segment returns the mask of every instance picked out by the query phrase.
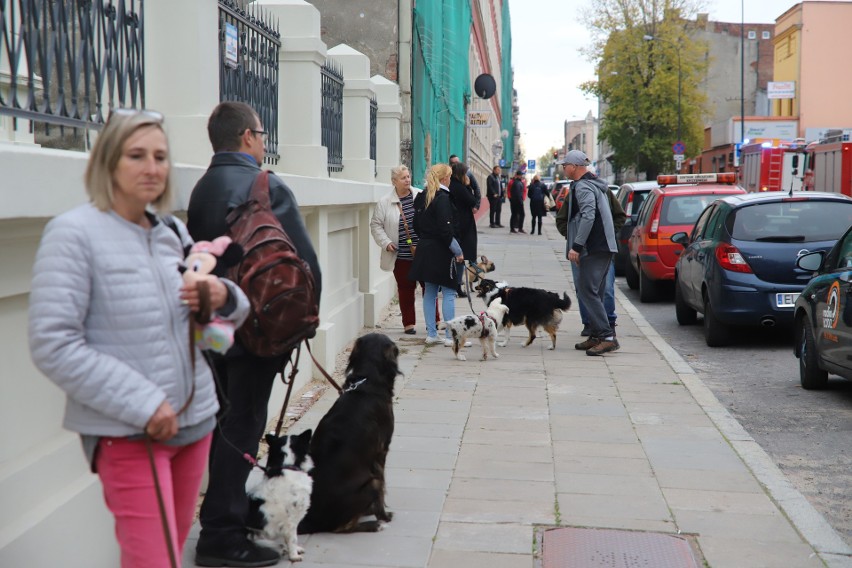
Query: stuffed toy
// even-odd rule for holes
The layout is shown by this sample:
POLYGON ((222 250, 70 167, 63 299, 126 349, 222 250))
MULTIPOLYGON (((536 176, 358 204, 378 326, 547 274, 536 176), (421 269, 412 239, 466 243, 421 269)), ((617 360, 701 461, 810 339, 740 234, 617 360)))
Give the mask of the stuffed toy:
MULTIPOLYGON (((228 269, 239 262, 243 256, 243 248, 238 244, 233 242, 230 237, 223 236, 211 241, 198 241, 190 249, 181 269, 184 280, 188 285, 203 279, 199 276, 211 274, 220 277, 224 277, 228 269)), ((224 353, 233 345, 235 328, 234 324, 217 316, 213 316, 209 306, 202 301, 202 307, 194 317, 198 325, 195 330, 195 341, 200 349, 224 353)))

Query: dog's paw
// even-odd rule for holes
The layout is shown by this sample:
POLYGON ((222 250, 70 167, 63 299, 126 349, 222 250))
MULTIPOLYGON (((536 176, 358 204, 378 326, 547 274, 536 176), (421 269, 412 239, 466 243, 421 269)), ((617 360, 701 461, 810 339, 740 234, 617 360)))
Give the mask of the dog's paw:
POLYGON ((303 560, 303 555, 304 549, 300 549, 295 553, 291 553, 288 557, 291 562, 299 562, 303 560))
POLYGON ((496 352, 492 352, 492 355, 495 359, 500 357, 500 355, 496 352))
POLYGON ((501 347, 505 347, 508 343, 508 341, 503 341, 505 342, 499 342, 497 345, 501 347))
POLYGON ((547 348, 549 350, 553 350, 555 349, 555 345, 552 345, 547 348))
POLYGON ((460 353, 458 354, 457 355, 457 359, 460 361, 466 361, 466 356, 460 353))

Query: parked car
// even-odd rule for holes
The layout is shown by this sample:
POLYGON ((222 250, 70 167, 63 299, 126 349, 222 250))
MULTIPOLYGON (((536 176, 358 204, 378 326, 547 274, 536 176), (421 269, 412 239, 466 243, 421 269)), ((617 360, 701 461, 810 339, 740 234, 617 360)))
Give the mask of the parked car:
POLYGON ((708 346, 725 345, 729 340, 731 326, 793 327, 794 302, 810 278, 811 272, 797 267, 797 259, 808 252, 829 250, 852 223, 852 199, 840 194, 817 192, 769 192, 727 196, 714 201, 702 213, 689 234, 682 232, 672 235, 671 240, 684 247, 675 267, 675 310, 678 323, 685 325, 695 323, 699 312, 704 315, 704 336, 708 346))
POLYGON ((627 216, 624 224, 616 236, 618 249, 613 261, 616 275, 624 275, 628 256, 628 244, 642 204, 650 191, 659 185, 654 181, 641 181, 623 184, 616 194, 616 198, 622 206, 627 216))
POLYGON ((660 175, 657 180, 658 187, 651 190, 642 206, 628 243, 628 260, 625 270, 625 279, 631 289, 639 288, 640 302, 650 302, 658 299, 660 282, 674 280, 675 265, 683 248, 671 241, 671 236, 677 232, 690 230, 705 207, 721 195, 744 194, 745 190, 734 185, 736 175, 732 173, 710 174, 660 175))
POLYGON ((612 184, 608 184, 608 186, 609 190, 614 194, 612 195, 617 195, 618 192, 620 188, 620 186, 612 184))
POLYGON ((804 389, 818 389, 826 386, 830 372, 852 380, 852 281, 849 277, 852 266, 852 228, 849 228, 827 255, 824 251, 815 251, 799 256, 796 266, 810 274, 815 272, 796 300, 794 310, 794 352, 799 361, 800 382, 804 389))

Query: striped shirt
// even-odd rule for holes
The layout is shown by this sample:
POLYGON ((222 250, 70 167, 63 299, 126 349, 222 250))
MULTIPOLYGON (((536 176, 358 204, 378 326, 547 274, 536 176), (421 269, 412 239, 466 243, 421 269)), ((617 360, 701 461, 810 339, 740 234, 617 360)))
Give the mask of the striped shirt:
POLYGON ((406 233, 402 215, 400 216, 399 225, 399 237, 397 259, 410 260, 414 259, 411 253, 410 245, 417 245, 419 240, 413 228, 414 211, 413 200, 413 194, 408 195, 399 199, 402 207, 402 212, 407 223, 412 243, 408 244, 408 236, 406 233))

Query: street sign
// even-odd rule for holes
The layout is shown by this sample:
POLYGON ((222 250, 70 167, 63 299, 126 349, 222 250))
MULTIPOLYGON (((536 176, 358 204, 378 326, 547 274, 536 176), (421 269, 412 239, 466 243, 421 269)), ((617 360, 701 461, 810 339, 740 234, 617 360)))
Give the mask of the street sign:
POLYGON ((676 162, 679 161, 681 162, 684 161, 685 157, 685 155, 681 153, 679 154, 674 154, 673 157, 676 162))
POLYGON ((527 169, 533 171, 536 169, 536 160, 534 159, 529 159, 527 169))
POLYGON ((506 160, 504 159, 500 159, 499 161, 499 165, 501 168, 506 166, 506 160))
POLYGON ((225 23, 225 65, 232 68, 238 67, 238 31, 236 25, 229 23, 225 23))
POLYGON ((685 145, 682 141, 678 141, 674 143, 672 148, 675 155, 682 154, 684 154, 685 150, 685 145))

